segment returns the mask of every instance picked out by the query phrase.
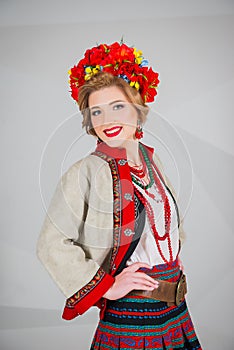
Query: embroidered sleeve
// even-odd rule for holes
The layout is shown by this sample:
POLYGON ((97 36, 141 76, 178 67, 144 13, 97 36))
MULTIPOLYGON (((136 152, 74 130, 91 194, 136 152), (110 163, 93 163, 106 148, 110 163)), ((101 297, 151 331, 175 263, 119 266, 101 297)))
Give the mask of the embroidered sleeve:
POLYGON ((101 303, 103 294, 111 287, 115 280, 112 276, 108 274, 101 268, 100 268, 90 282, 88 283, 69 298, 67 299, 63 313, 62 317, 67 320, 73 319, 77 316, 82 314, 92 306, 95 305, 101 307, 101 303))

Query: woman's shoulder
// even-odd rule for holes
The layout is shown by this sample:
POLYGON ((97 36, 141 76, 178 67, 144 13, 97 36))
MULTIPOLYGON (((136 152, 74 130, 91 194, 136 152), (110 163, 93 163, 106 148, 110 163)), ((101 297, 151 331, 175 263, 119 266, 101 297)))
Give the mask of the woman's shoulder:
POLYGON ((100 166, 108 165, 108 163, 103 159, 91 153, 87 155, 74 162, 68 169, 68 171, 72 171, 76 169, 85 168, 92 168, 100 166))
POLYGON ((70 165, 65 172, 64 171, 63 177, 84 177, 88 179, 95 177, 99 174, 103 174, 107 175, 110 171, 109 166, 107 162, 101 158, 91 153, 81 158, 70 165))
POLYGON ((91 201, 100 201, 100 198, 103 199, 102 204, 103 205, 111 203, 113 190, 112 187, 112 177, 110 169, 108 163, 99 157, 91 154, 90 154, 74 162, 67 170, 62 177, 62 182, 61 186, 68 202, 74 202, 76 207, 77 202, 84 201, 88 203, 91 201))

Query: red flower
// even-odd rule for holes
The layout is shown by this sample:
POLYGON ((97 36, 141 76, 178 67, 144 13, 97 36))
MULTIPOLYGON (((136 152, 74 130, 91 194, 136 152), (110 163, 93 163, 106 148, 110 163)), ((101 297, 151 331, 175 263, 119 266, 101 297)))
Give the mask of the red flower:
POLYGON ((101 61, 105 59, 106 55, 105 45, 100 45, 99 46, 92 49, 88 49, 85 54, 86 63, 87 65, 91 65, 96 66, 94 65, 100 64, 101 61))
POLYGON ((133 53, 134 51, 134 49, 133 48, 129 48, 127 45, 123 44, 120 45, 120 44, 116 42, 111 45, 110 46, 110 52, 116 63, 121 63, 125 61, 135 62, 135 57, 133 53))
POLYGON ((134 63, 125 63, 127 62, 123 63, 123 64, 119 66, 118 71, 118 75, 125 75, 130 79, 132 75, 133 77, 134 72, 136 72, 136 68, 134 63))
POLYGON ((147 73, 148 80, 150 81, 150 86, 153 87, 157 87, 159 83, 159 79, 158 78, 159 74, 153 71, 152 68, 150 68, 147 73))

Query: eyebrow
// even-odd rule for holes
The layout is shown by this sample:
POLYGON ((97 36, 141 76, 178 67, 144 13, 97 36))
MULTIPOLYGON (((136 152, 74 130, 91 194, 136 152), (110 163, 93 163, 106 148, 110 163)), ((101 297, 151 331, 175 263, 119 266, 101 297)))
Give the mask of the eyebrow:
MULTIPOLYGON (((127 102, 123 100, 114 100, 116 101, 111 101, 113 102, 109 103, 109 105, 113 105, 114 103, 123 102, 127 102)), ((100 106, 94 106, 89 109, 91 110, 96 108, 100 108, 100 106)))

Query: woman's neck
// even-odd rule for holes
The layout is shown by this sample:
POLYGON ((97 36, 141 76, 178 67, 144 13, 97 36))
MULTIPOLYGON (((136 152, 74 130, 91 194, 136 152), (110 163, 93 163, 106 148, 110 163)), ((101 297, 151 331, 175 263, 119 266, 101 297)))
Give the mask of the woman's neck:
POLYGON ((139 142, 135 140, 126 140, 124 147, 125 147, 127 155, 127 159, 130 164, 131 162, 131 165, 139 165, 141 164, 141 160, 139 152, 139 142))

